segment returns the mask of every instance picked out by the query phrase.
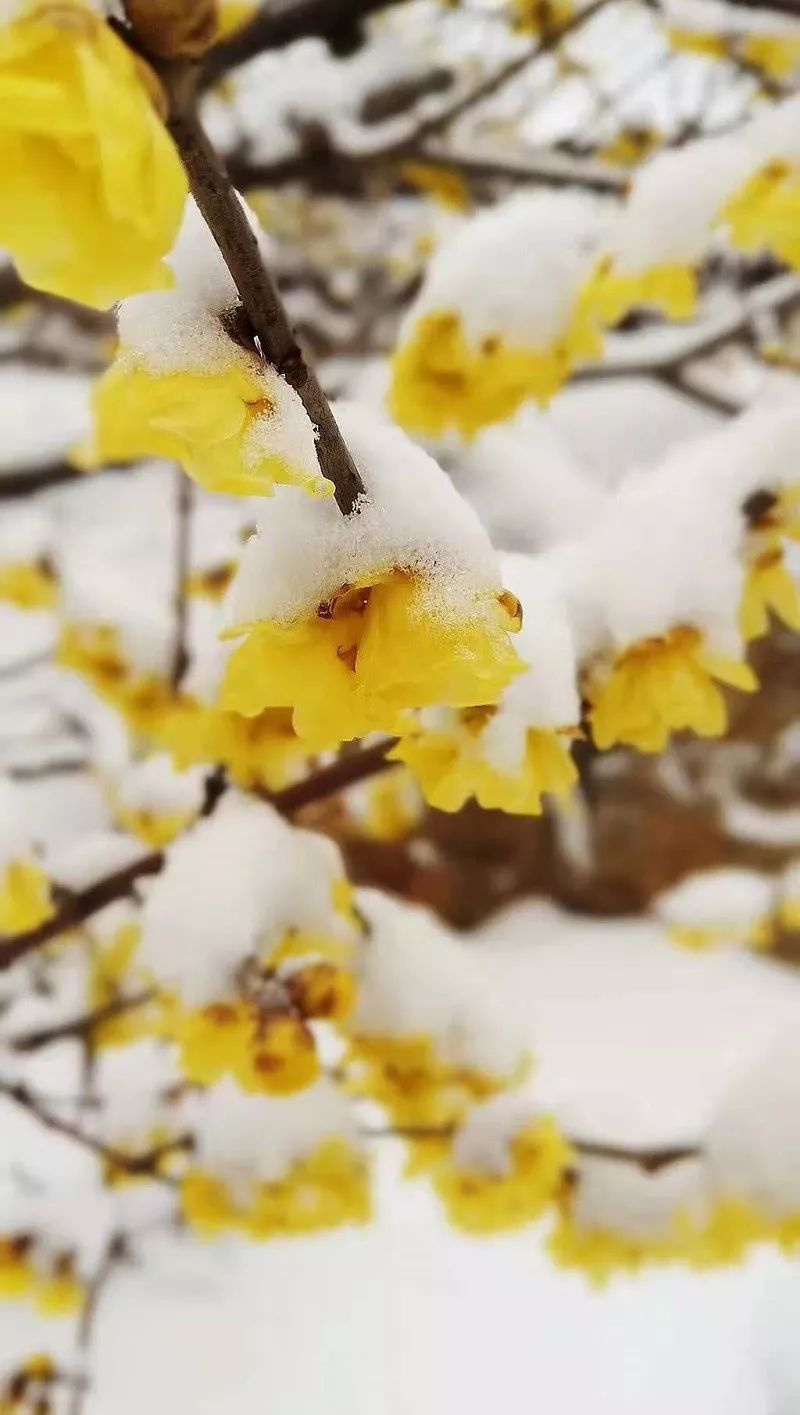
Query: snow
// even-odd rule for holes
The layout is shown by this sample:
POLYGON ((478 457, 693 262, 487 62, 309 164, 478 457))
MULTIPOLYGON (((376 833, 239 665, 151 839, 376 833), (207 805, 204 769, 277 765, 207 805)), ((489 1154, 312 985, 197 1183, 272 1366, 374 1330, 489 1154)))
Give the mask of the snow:
POLYGON ((715 1185, 724 1192, 752 1200, 771 1217, 794 1216, 800 1209, 800 1132, 796 1123, 800 1108, 800 1020, 798 1019, 733 1080, 709 1126, 707 1142, 709 1164, 715 1185))
POLYGON ((654 907, 659 918, 669 926, 681 928, 719 929, 736 933, 754 928, 771 914, 775 900, 775 882, 771 877, 751 870, 729 866, 690 874, 656 899, 654 907))
POLYGON ((202 820, 172 845, 165 867, 151 888, 142 914, 142 940, 136 961, 167 990, 176 992, 186 1007, 200 1007, 229 996, 236 967, 248 956, 262 957, 291 929, 319 931, 342 937, 343 923, 333 909, 332 889, 345 872, 335 845, 325 838, 289 825, 269 805, 229 790, 212 816, 202 820))
POLYGON ((228 598, 228 615, 231 625, 247 624, 261 619, 288 622, 308 616, 345 585, 371 584, 383 573, 402 566, 425 577, 443 608, 451 598, 457 613, 463 613, 464 588, 498 589, 498 571, 490 541, 476 516, 435 461, 381 415, 353 404, 337 403, 334 413, 367 489, 356 514, 343 518, 333 502, 311 498, 292 488, 278 490, 259 519, 256 535, 248 542, 228 598))
POLYGON ((10 364, 0 369, 0 424, 3 434, 0 450, 0 474, 35 468, 61 461, 72 446, 84 440, 91 426, 90 401, 91 378, 76 373, 48 371, 10 364))

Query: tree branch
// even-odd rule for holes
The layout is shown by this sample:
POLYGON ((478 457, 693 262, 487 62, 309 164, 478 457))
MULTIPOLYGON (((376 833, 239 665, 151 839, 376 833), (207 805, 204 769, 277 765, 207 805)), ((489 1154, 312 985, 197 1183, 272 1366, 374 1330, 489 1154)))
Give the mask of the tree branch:
MULTIPOLYGON (((15 936, 0 939, 0 972, 63 933, 80 925, 109 903, 130 893, 138 879, 159 873, 166 861, 164 851, 152 851, 123 869, 104 877, 86 889, 69 895, 53 916, 36 928, 15 936)), ((274 793, 255 792, 284 815, 290 815, 308 805, 324 799, 383 770, 387 770, 399 764, 387 760, 388 753, 397 740, 392 738, 338 760, 303 780, 274 793)), ((206 801, 202 814, 209 815, 225 789, 225 774, 220 768, 210 774, 206 784, 206 801)))
POLYGON ((150 991, 131 997, 119 997, 92 1011, 51 1026, 30 1030, 10 1037, 8 1044, 11 1050, 20 1053, 30 1053, 60 1040, 71 1039, 81 1039, 90 1036, 105 1023, 145 1005, 154 997, 154 992, 150 991))
MULTIPOLYGON (((699 1144, 643 1148, 614 1145, 567 1136, 567 1143, 581 1156, 603 1158, 632 1164, 648 1173, 655 1173, 685 1159, 697 1158, 703 1153, 699 1144)), ((381 1126, 368 1126, 359 1128, 359 1134, 366 1139, 395 1138, 410 1140, 439 1139, 453 1139, 459 1131, 456 1126, 409 1126, 405 1127, 381 1126)))
POLYGON ((170 98, 169 129, 188 173, 192 193, 232 276, 263 356, 300 395, 308 416, 317 429, 319 460, 324 474, 334 484, 336 501, 343 515, 350 515, 365 489, 317 379, 304 361, 274 282, 264 264, 257 241, 240 200, 223 169, 197 117, 191 72, 182 67, 163 65, 159 69, 170 98))
POLYGON ((175 481, 175 530, 173 607, 174 617, 174 638, 170 671, 170 683, 173 690, 177 691, 188 666, 189 657, 187 645, 187 583, 189 574, 191 515, 193 501, 191 482, 181 466, 176 464, 173 470, 175 481))
POLYGON ((207 87, 235 67, 263 52, 281 47, 306 37, 324 38, 336 49, 348 48, 358 41, 362 22, 371 15, 397 4, 401 0, 273 0, 268 4, 264 4, 252 20, 229 38, 218 44, 207 57, 202 69, 201 86, 207 87))

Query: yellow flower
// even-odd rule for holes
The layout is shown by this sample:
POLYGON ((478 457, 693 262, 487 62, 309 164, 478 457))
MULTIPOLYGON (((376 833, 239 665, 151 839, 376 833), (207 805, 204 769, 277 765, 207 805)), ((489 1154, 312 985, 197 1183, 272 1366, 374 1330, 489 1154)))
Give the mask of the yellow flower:
POLYGON ((800 63, 800 39, 796 36, 769 36, 756 34, 744 38, 738 48, 743 60, 759 69, 766 75, 779 81, 791 78, 800 63))
POLYGON ((39 565, 24 563, 12 563, 0 566, 0 600, 6 601, 23 610, 43 610, 52 608, 57 603, 57 584, 51 572, 39 565))
POLYGON ((0 934, 13 936, 37 927, 53 916, 54 911, 47 878, 38 866, 29 861, 11 861, 0 872, 0 934))
POLYGON ((573 1159, 572 1151, 552 1120, 545 1117, 529 1125, 510 1140, 508 1172, 498 1174, 461 1168, 454 1162, 451 1145, 446 1142, 422 1142, 418 1147, 412 1172, 427 1174, 444 1206, 448 1218, 454 1226, 466 1232, 485 1235, 517 1229, 538 1220, 561 1187, 573 1159))
POLYGON ((790 932, 800 932, 800 898, 787 897, 780 902, 777 922, 780 927, 790 932))
POLYGON ((323 1143, 310 1155, 294 1163, 283 1178, 271 1183, 262 1182, 254 1186, 250 1202, 244 1202, 232 1195, 222 1180, 201 1170, 192 1170, 181 1185, 181 1206, 188 1223, 202 1236, 211 1237, 230 1228, 258 1241, 276 1237, 307 1234, 350 1223, 365 1224, 371 1217, 369 1178, 364 1160, 343 1139, 331 1138, 323 1143))
POLYGON ((394 419, 411 431, 437 437, 453 426, 466 438, 472 438, 486 425, 507 420, 530 398, 546 405, 581 361, 598 358, 603 348, 594 310, 579 300, 567 329, 549 347, 529 348, 505 343, 500 335, 485 338, 478 348, 469 342, 456 311, 429 312, 417 321, 413 334, 395 353, 389 403, 394 419))
POLYGON ((530 33, 536 35, 547 35, 558 32, 570 21, 576 11, 572 0, 512 0, 513 27, 521 33, 530 33))
POLYGON ((667 38, 671 47, 676 50, 700 55, 713 58, 725 58, 728 54, 728 42, 725 36, 711 32, 705 33, 698 30, 685 30, 675 27, 670 27, 667 32, 667 38))
POLYGON ((189 595, 216 601, 223 599, 231 582, 236 566, 231 562, 189 576, 186 582, 186 591, 189 595))
POLYGON ((36 1308, 43 1316, 54 1317, 70 1316, 79 1311, 85 1299, 85 1290, 74 1270, 74 1261, 71 1255, 67 1254, 58 1259, 52 1271, 47 1275, 38 1277, 33 1292, 33 1297, 36 1308))
POLYGON ((464 213, 470 211, 471 203, 469 189, 462 176, 455 171, 434 163, 408 161, 403 163, 400 170, 403 178, 419 191, 432 196, 446 209, 464 213))
POLYGON ((29 1260, 30 1241, 27 1237, 6 1236, 0 1238, 0 1299, 16 1299, 28 1294, 34 1282, 34 1273, 29 1260))
POLYGON ((629 128, 620 132, 613 140, 598 151, 598 156, 607 162, 626 167, 635 166, 651 153, 659 143, 660 135, 656 130, 643 128, 629 128))
POLYGON ((424 1035, 403 1037, 360 1034, 351 1038, 347 1059, 350 1091, 356 1096, 373 1101, 385 1108, 396 1127, 449 1127, 463 1120, 470 1106, 495 1094, 509 1085, 523 1079, 522 1073, 511 1078, 494 1076, 469 1067, 452 1064, 442 1058, 432 1037, 424 1035))
POLYGON ((669 939, 677 946, 689 951, 702 952, 736 942, 743 943, 756 950, 767 950, 772 946, 773 934, 769 918, 748 926, 746 931, 738 932, 732 928, 696 926, 672 926, 667 930, 669 939))
POLYGON ((86 679, 101 698, 108 702, 120 712, 134 731, 147 734, 156 732, 173 705, 174 697, 169 684, 152 675, 137 672, 126 660, 121 648, 117 629, 105 624, 66 625, 62 631, 57 650, 57 662, 62 666, 78 673, 86 679))
POLYGON ((409 774, 402 771, 389 771, 368 784, 366 807, 363 821, 359 821, 365 835, 372 840, 391 842, 406 839, 420 821, 422 813, 422 800, 409 774))
POLYGON ((247 24, 254 16, 260 7, 260 0, 219 0, 217 37, 218 41, 228 37, 247 24))
POLYGON ((114 811, 115 820, 119 825, 153 849, 161 849, 170 844, 195 820, 195 812, 184 812, 161 815, 142 809, 130 809, 117 806, 114 811))
POLYGON ((453 732, 420 731, 405 738, 392 750, 391 757, 407 764, 417 780, 427 801, 437 809, 450 812, 458 811, 472 795, 484 809, 500 809, 513 814, 541 815, 543 794, 553 794, 561 798, 568 796, 579 777, 571 755, 568 735, 552 730, 528 729, 524 758, 516 775, 502 773, 480 754, 480 736, 491 709, 464 710, 453 732))
POLYGON ((735 247, 749 253, 767 249, 793 267, 800 268, 800 172, 797 167, 777 159, 754 174, 723 208, 719 220, 727 226, 729 237, 735 247))
POLYGON ((749 642, 769 633, 771 613, 791 629, 800 630, 800 590, 785 563, 782 547, 778 546, 760 553, 749 566, 740 609, 740 630, 744 639, 749 642))
POLYGON ((373 731, 400 732, 409 709, 441 703, 459 706, 495 701, 514 674, 523 670, 507 636, 520 625, 518 602, 508 595, 475 594, 470 602, 448 616, 422 583, 400 570, 357 587, 346 586, 319 607, 314 618, 285 624, 265 620, 230 632, 247 636, 229 659, 220 706, 251 717, 270 707, 292 707, 294 730, 310 750, 322 750, 373 731))
POLYGON ((96 385, 94 396, 95 426, 94 444, 88 454, 78 454, 86 464, 154 456, 179 461, 189 475, 208 490, 238 496, 269 496, 277 483, 295 485, 313 495, 327 497, 333 494, 333 484, 323 477, 316 462, 292 460, 279 439, 270 445, 271 426, 280 431, 284 412, 279 400, 296 398, 292 390, 255 356, 231 343, 227 357, 204 373, 185 370, 159 373, 150 369, 124 349, 96 385))
POLYGON ((601 751, 621 742, 648 753, 662 752, 672 731, 691 730, 704 737, 723 735, 727 725, 726 703, 715 679, 744 691, 755 691, 758 682, 748 664, 711 653, 698 629, 679 625, 662 637, 640 640, 622 653, 607 672, 600 668, 590 672, 587 687, 592 735, 601 751))
MULTIPOLYGON (((109 942, 93 946, 90 955, 90 968, 88 990, 88 1008, 90 1012, 100 1011, 117 1000, 123 991, 123 985, 129 978, 140 940, 140 929, 137 923, 127 923, 120 928, 109 942)), ((92 1043, 99 1048, 127 1045, 153 1030, 153 1013, 151 1008, 143 1004, 102 1021, 92 1030, 92 1043)))
POLYGON ((176 151, 154 109, 143 66, 108 25, 81 0, 33 0, 20 17, 0 29, 0 160, 4 176, 0 198, 0 244, 10 251, 29 285, 103 309, 131 293, 172 285, 172 275, 162 261, 174 243, 187 194, 187 180, 176 151))
POLYGON ((351 1013, 356 1000, 356 985, 352 973, 328 961, 323 960, 306 965, 289 976, 288 987, 293 1001, 303 1017, 340 1022, 351 1013))
POLYGON ((690 268, 679 265, 664 265, 633 273, 621 271, 615 267, 612 258, 606 258, 600 263, 585 292, 586 302, 604 326, 614 327, 633 309, 644 306, 656 308, 669 318, 677 321, 691 318, 695 311, 697 300, 697 277, 690 268))
POLYGON ((255 1007, 247 1002, 214 1004, 195 1012, 173 1008, 166 1027, 179 1046, 182 1071, 190 1081, 203 1085, 211 1084, 226 1075, 232 1075, 243 1090, 285 1096, 311 1085, 319 1076, 319 1062, 313 1036, 303 1020, 284 1014, 260 1016, 255 1007))
POLYGON ((250 718, 208 707, 182 695, 152 729, 153 738, 171 754, 178 769, 200 763, 217 763, 225 766, 234 782, 244 787, 261 786, 277 790, 296 778, 307 756, 307 749, 298 739, 292 726, 292 714, 290 708, 269 708, 250 718))

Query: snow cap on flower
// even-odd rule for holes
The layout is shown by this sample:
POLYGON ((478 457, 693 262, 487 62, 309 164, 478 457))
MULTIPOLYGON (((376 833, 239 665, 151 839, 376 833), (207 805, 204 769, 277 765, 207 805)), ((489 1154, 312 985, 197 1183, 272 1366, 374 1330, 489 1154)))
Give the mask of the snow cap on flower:
POLYGON ((352 1111, 339 1090, 324 1078, 294 1097, 247 1096, 231 1082, 225 1079, 205 1093, 194 1108, 195 1162, 200 1169, 213 1173, 229 1184, 246 1202, 248 1189, 260 1183, 275 1183, 281 1180, 298 1160, 306 1158, 327 1139, 342 1138, 355 1148, 358 1142, 352 1111))
POLYGON ((570 1205, 571 1218, 578 1229, 591 1232, 611 1233, 644 1243, 668 1239, 674 1235, 676 1220, 682 1215, 700 1224, 710 1213, 711 1192, 710 1177, 703 1160, 691 1158, 677 1160, 651 1173, 631 1162, 598 1156, 582 1156, 580 1162, 578 1179, 570 1205))
POLYGON ((689 945, 730 941, 759 942, 776 902, 775 880, 757 871, 730 866, 691 873, 659 895, 654 902, 655 913, 664 922, 676 941, 689 945))
POLYGON ((115 874, 142 858, 145 852, 141 842, 129 835, 109 830, 97 829, 72 840, 55 843, 44 853, 43 862, 49 878, 59 886, 72 891, 85 890, 107 875, 115 874))
POLYGON ((437 463, 380 415, 352 404, 341 404, 334 412, 367 488, 355 514, 343 518, 332 503, 305 499, 290 491, 279 493, 260 519, 256 535, 248 542, 229 595, 227 612, 232 634, 246 637, 229 662, 221 706, 253 717, 266 707, 292 707, 296 732, 315 750, 376 730, 398 731, 409 709, 441 702, 462 706, 493 702, 520 666, 508 635, 518 627, 518 604, 502 591, 497 560, 485 531, 437 463))
POLYGON ((704 1146, 716 1189, 724 1196, 749 1202, 770 1219, 781 1219, 800 1213, 800 1024, 796 1023, 782 1033, 734 1080, 711 1121, 704 1146))
POLYGON ((176 993, 186 1007, 203 1007, 230 994, 236 969, 250 955, 263 960, 289 931, 319 932, 347 940, 347 925, 335 908, 334 889, 345 877, 337 847, 327 839, 289 825, 267 804, 229 791, 211 816, 200 821, 171 847, 165 867, 152 886, 142 914, 142 939, 138 960, 165 990, 176 993))
POLYGON ((530 397, 547 402, 579 360, 596 356, 601 351, 597 325, 582 307, 581 294, 597 259, 607 218, 596 199, 578 193, 541 193, 514 196, 463 223, 436 252, 427 269, 420 293, 405 319, 396 356, 390 405, 401 425, 436 436, 452 424, 469 438, 485 425, 508 418, 530 397))
POLYGON ((493 998, 477 958, 460 939, 423 907, 404 903, 373 888, 358 891, 358 907, 367 920, 369 932, 359 960, 359 995, 351 1026, 356 1035, 399 1038, 432 1037, 443 1060, 454 1067, 463 1066, 498 1076, 509 1076, 517 1071, 527 1054, 527 1043, 501 1004, 493 998))
MULTIPOLYGON (((276 483, 292 483, 317 496, 331 496, 333 487, 320 473, 315 430, 296 391, 261 357, 228 268, 194 202, 190 199, 170 262, 175 276, 175 288, 133 297, 121 304, 118 315, 120 350, 114 363, 100 381, 95 394, 96 443, 87 460, 163 456, 180 461, 187 472, 208 489, 238 495, 270 495, 276 483)), ((248 219, 255 226, 255 217, 245 208, 248 219)))

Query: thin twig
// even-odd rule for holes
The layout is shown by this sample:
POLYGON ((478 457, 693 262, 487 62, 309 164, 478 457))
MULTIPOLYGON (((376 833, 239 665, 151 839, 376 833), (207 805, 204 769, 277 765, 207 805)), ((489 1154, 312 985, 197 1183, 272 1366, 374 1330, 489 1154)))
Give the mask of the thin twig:
POLYGON ((22 1084, 0 1078, 0 1094, 32 1117, 45 1128, 73 1142, 92 1153, 99 1159, 130 1174, 151 1177, 165 1183, 172 1184, 168 1177, 158 1174, 158 1167, 162 1159, 173 1153, 185 1152, 191 1143, 191 1136, 181 1135, 137 1155, 129 1155, 105 1144, 76 1125, 56 1115, 45 1107, 29 1089, 22 1084))
POLYGON ((170 684, 174 691, 178 689, 188 666, 187 628, 188 608, 187 584, 189 573, 191 518, 193 500, 191 481, 177 463, 174 468, 175 486, 175 510, 174 585, 173 589, 174 639, 170 672, 170 684))
MULTIPOLYGON (((85 922, 108 903, 130 894, 139 879, 160 872, 165 862, 164 851, 153 851, 126 867, 102 878, 85 890, 70 895, 50 919, 28 932, 0 940, 0 972, 61 934, 85 922)), ((396 764, 386 758, 397 739, 392 738, 338 760, 301 781, 274 793, 257 792, 284 815, 290 815, 305 806, 321 800, 396 764)), ((202 814, 209 815, 226 788, 225 772, 220 768, 209 774, 206 786, 206 801, 202 814)))
POLYGON ((374 13, 387 9, 402 0, 273 0, 268 4, 264 4, 249 23, 213 49, 204 63, 201 81, 203 88, 215 82, 230 70, 263 52, 276 49, 302 38, 312 37, 325 39, 339 47, 347 41, 357 41, 362 22, 374 13))
POLYGON ((250 225, 241 202, 206 135, 197 115, 191 71, 166 65, 160 71, 170 97, 169 129, 184 163, 195 200, 229 269, 263 356, 299 394, 309 418, 317 429, 319 461, 324 475, 334 484, 336 502, 344 515, 350 515, 365 489, 320 385, 303 358, 276 287, 263 261, 256 236, 250 225))
POLYGON ((389 751, 396 745, 397 739, 391 738, 375 745, 341 757, 328 766, 300 781, 267 796, 271 804, 282 813, 291 814, 310 804, 316 803, 376 774, 400 765, 399 762, 387 760, 389 751))
POLYGON ((67 1415, 82 1415, 86 1395, 90 1384, 88 1374, 86 1370, 98 1311, 101 1299, 107 1289, 109 1281, 117 1267, 124 1261, 127 1255, 127 1245, 123 1233, 116 1233, 111 1236, 97 1269, 89 1284, 80 1317, 76 1337, 77 1349, 84 1376, 73 1384, 67 1415))
MULTIPOLYGON (((699 1144, 652 1147, 632 1147, 610 1144, 567 1136, 567 1144, 580 1155, 589 1158, 603 1158, 628 1163, 648 1173, 655 1173, 683 1160, 697 1158, 703 1153, 699 1144)), ((395 1127, 389 1125, 360 1127, 359 1132, 363 1139, 399 1138, 404 1140, 453 1139, 459 1131, 456 1126, 415 1126, 395 1127)))
POLYGON ((93 1033, 109 1021, 142 1007, 154 997, 153 991, 148 991, 132 997, 118 997, 101 1007, 51 1026, 28 1030, 11 1037, 8 1042, 9 1047, 16 1052, 26 1053, 38 1050, 54 1042, 73 1038, 78 1039, 93 1033))

